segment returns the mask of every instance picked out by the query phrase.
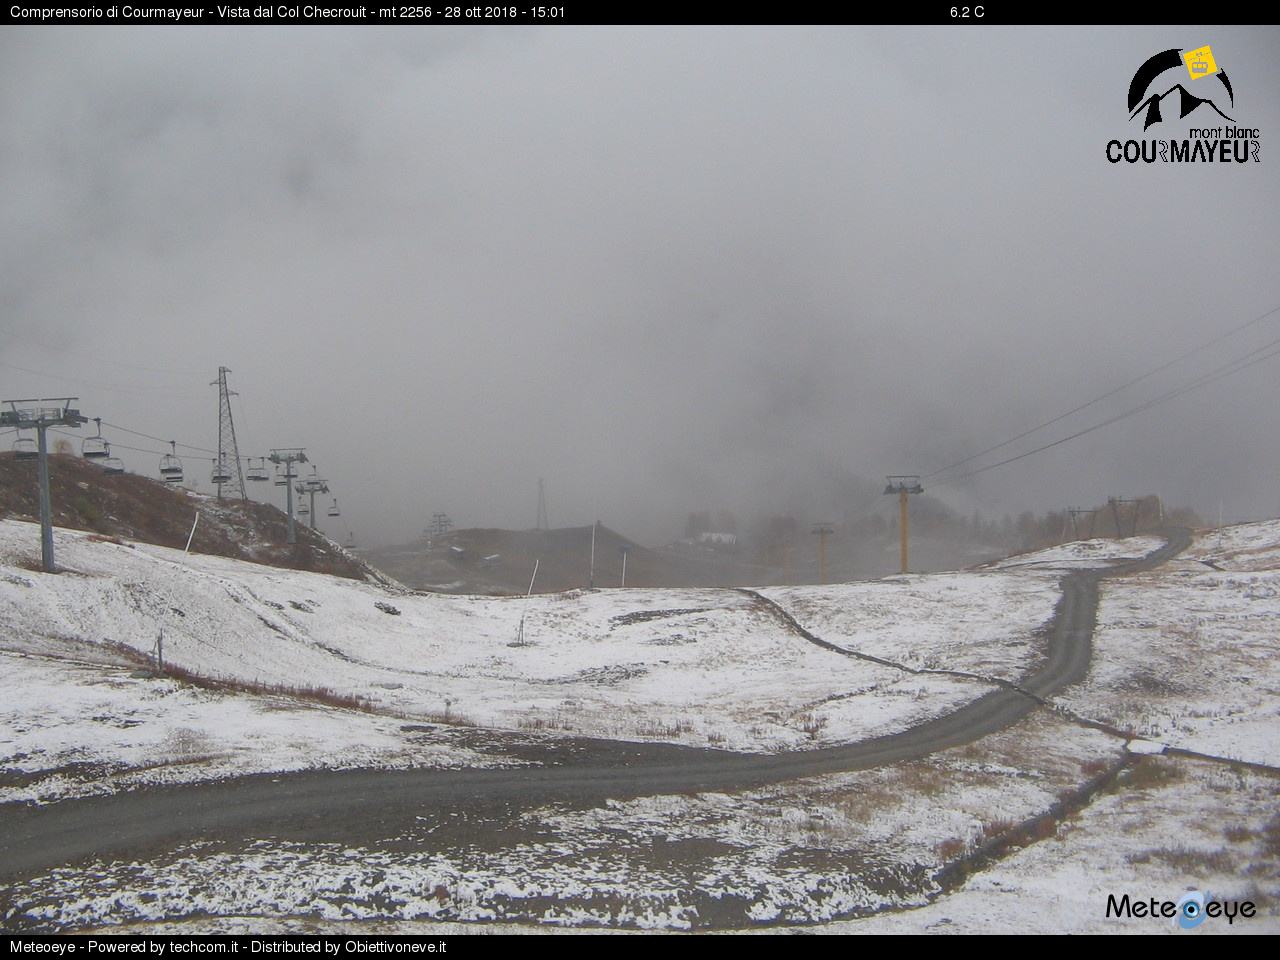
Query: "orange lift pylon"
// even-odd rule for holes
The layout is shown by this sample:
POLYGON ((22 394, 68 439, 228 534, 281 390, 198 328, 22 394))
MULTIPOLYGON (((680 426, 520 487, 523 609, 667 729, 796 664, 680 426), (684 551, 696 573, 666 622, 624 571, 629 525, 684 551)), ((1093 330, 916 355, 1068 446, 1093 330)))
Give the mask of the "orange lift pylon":
POLYGON ((908 510, 907 505, 909 495, 922 493, 923 489, 919 482, 919 476, 887 476, 888 483, 884 491, 886 495, 898 494, 900 503, 901 573, 908 573, 908 510))

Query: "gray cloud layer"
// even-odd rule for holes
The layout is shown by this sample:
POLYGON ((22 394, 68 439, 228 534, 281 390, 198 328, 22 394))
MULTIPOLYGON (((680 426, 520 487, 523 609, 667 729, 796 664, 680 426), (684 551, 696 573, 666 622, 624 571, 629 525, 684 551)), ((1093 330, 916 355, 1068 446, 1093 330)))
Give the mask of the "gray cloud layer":
MULTIPOLYGON (((545 477, 554 525, 602 519, 640 538, 661 538, 692 508, 793 509, 839 517, 850 477, 934 470, 1036 425, 1280 304, 1276 273, 1279 167, 1267 159, 1280 126, 1275 28, 987 29, 613 28, 331 29, 10 28, 0 33, 0 288, 4 397, 77 393, 90 416, 210 448, 216 444, 215 368, 231 367, 244 453, 306 445, 366 541, 408 539, 439 509, 466 525, 532 526, 538 477, 545 477), (1124 102, 1136 66, 1158 49, 1209 45, 1233 79, 1237 122, 1262 129, 1260 164, 1108 164, 1106 141, 1142 137, 1124 102)), ((1209 516, 1276 514, 1275 361, 1021 463, 937 488, 956 508, 998 515, 1156 490, 1209 516)), ((1045 441, 1127 408, 1280 334, 1277 317, 1043 435, 1045 441)), ((1191 119, 1148 130, 1147 137, 1184 137, 1191 119)), ((149 456, 124 454, 132 469, 153 471, 149 456)))

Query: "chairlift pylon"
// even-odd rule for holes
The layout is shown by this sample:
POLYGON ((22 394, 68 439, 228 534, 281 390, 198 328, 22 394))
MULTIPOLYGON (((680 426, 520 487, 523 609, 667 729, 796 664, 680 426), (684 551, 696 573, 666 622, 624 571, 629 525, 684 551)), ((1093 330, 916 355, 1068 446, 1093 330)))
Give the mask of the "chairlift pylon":
POLYGON ((97 435, 93 437, 87 437, 82 442, 81 456, 85 458, 105 458, 109 456, 109 446, 101 434, 101 418, 99 417, 93 419, 97 427, 97 435))
POLYGON ((181 483, 183 479, 183 468, 181 459, 176 456, 176 441, 170 441, 171 447, 171 454, 163 456, 160 461, 159 472, 166 483, 181 483))
POLYGON ((310 476, 299 486, 303 487, 298 492, 327 492, 328 488, 324 481, 318 476, 318 467, 313 464, 310 476))

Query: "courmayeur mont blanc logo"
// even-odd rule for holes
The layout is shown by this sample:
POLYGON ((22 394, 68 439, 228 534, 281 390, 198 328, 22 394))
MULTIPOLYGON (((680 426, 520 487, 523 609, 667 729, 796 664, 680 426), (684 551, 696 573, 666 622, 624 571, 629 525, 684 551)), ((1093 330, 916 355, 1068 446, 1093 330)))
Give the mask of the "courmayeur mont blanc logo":
POLYGON ((1236 119, 1235 91, 1226 71, 1216 62, 1210 45, 1191 50, 1171 48, 1151 56, 1135 72, 1128 91, 1129 124, 1142 123, 1141 138, 1112 139, 1106 145, 1106 158, 1112 163, 1197 163, 1247 163, 1260 161, 1260 130, 1236 119), (1146 138, 1147 131, 1168 134, 1170 139, 1146 138))

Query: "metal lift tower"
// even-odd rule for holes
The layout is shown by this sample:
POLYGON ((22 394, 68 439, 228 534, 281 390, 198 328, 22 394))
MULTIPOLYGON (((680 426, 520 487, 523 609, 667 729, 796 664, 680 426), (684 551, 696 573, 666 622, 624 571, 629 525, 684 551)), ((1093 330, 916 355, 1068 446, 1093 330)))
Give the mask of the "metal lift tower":
POLYGON ((304 448, 288 448, 286 449, 273 449, 268 458, 272 463, 283 466, 283 476, 287 502, 287 542, 294 545, 297 541, 293 499, 293 482, 298 476, 294 469, 294 465, 298 463, 304 463, 308 461, 304 448))
POLYGON ((314 466, 312 476, 303 481, 296 483, 294 488, 300 496, 310 495, 309 522, 312 529, 317 529, 316 518, 315 497, 317 493, 325 494, 329 492, 327 482, 319 477, 314 466))
POLYGON ((38 482, 43 572, 56 573, 51 516, 50 490, 46 431, 49 426, 64 426, 77 428, 88 419, 70 405, 79 398, 59 398, 53 399, 19 400, 5 401, 11 409, 0 413, 0 426, 9 426, 21 429, 36 429, 38 436, 38 482))
POLYGON ((221 365, 218 369, 218 379, 211 384, 219 387, 219 411, 218 450, 213 479, 217 487, 218 499, 224 498, 224 485, 227 489, 227 496, 246 500, 245 482, 243 466, 239 457, 230 404, 230 397, 236 394, 228 389, 226 375, 232 371, 221 365))

